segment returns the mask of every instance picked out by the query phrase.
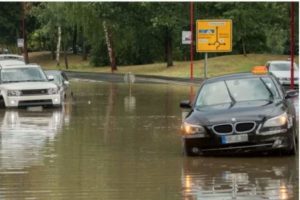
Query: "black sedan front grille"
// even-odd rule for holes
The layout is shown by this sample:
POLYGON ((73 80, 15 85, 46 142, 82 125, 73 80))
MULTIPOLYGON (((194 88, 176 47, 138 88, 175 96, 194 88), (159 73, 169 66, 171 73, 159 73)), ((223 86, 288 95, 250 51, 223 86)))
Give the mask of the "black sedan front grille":
POLYGON ((47 89, 37 89, 35 90, 22 90, 21 93, 22 91, 22 96, 38 95, 47 95, 48 93, 47 89))
POLYGON ((234 123, 220 124, 214 125, 212 126, 212 130, 215 134, 220 135, 226 135, 234 133, 247 133, 252 132, 256 127, 256 123, 253 121, 249 121, 251 122, 240 122, 234 123))
POLYGON ((236 124, 235 125, 235 132, 238 133, 247 133, 253 131, 255 129, 256 123, 254 122, 240 122, 236 124))
POLYGON ((232 124, 219 124, 221 125, 216 125, 212 127, 213 131, 218 134, 229 134, 233 132, 233 128, 232 124))

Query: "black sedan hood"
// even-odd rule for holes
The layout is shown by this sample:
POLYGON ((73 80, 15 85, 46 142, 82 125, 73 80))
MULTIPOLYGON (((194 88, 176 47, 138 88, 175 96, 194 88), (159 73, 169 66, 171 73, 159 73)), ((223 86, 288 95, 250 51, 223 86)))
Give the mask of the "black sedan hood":
POLYGON ((261 121, 265 118, 270 118, 281 114, 287 110, 287 106, 281 101, 276 101, 272 102, 266 101, 248 101, 246 102, 240 102, 233 105, 229 104, 225 104, 213 106, 209 106, 201 108, 194 108, 188 116, 185 121, 192 124, 211 125, 218 123, 218 124, 231 122, 234 121, 261 121))

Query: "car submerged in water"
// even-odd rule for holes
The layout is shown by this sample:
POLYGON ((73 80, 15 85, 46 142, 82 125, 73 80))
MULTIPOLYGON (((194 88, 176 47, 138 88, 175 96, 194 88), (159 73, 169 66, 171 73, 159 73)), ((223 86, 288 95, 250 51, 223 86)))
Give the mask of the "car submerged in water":
POLYGON ((72 94, 69 87, 70 84, 67 76, 65 72, 64 71, 56 70, 44 70, 45 73, 48 79, 50 80, 58 86, 58 90, 61 96, 62 101, 63 100, 69 95, 66 94, 72 94))
POLYGON ((279 150, 293 154, 297 152, 297 144, 298 138, 296 128, 296 118, 295 109, 292 103, 289 99, 298 95, 297 91, 293 90, 286 92, 283 90, 276 78, 272 75, 263 73, 242 73, 238 74, 228 75, 209 79, 203 82, 193 103, 184 100, 180 104, 180 108, 190 109, 189 113, 183 121, 181 128, 182 132, 182 139, 184 151, 186 155, 190 156, 220 153, 221 154, 260 152, 267 152, 270 150, 279 150))
MULTIPOLYGON (((7 63, 0 62, 0 103, 2 107, 29 107, 34 106, 53 107, 60 107, 62 104, 62 100, 58 91, 58 86, 48 80, 46 76, 43 71, 39 65, 31 64, 18 64, 15 61, 7 63)), ((8 62, 7 60, 4 61, 8 62)))

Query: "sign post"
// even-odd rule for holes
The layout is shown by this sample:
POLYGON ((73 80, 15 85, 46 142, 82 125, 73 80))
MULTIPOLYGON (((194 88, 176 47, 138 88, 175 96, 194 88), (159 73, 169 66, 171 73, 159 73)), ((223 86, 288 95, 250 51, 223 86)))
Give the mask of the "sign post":
POLYGON ((205 53, 204 73, 204 77, 207 78, 207 61, 208 53, 211 52, 231 52, 232 50, 232 20, 224 19, 216 19, 212 20, 197 20, 196 25, 196 51, 200 53, 205 53))
POLYGON ((207 79, 207 62, 208 54, 206 51, 205 56, 204 69, 204 78, 207 79))

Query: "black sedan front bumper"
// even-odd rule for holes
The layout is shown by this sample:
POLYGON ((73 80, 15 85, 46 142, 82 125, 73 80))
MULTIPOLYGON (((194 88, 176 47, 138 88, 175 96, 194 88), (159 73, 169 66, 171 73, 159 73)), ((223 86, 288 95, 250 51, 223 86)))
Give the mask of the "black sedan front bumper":
POLYGON ((293 145, 293 132, 290 128, 287 132, 278 134, 270 135, 258 135, 254 133, 248 134, 248 140, 243 142, 237 142, 228 144, 224 144, 222 140, 222 136, 215 135, 208 137, 197 137, 197 135, 192 136, 183 136, 183 145, 186 152, 190 155, 218 154, 244 154, 248 153, 261 152, 266 153, 270 151, 279 150, 283 150, 292 151, 293 145))

